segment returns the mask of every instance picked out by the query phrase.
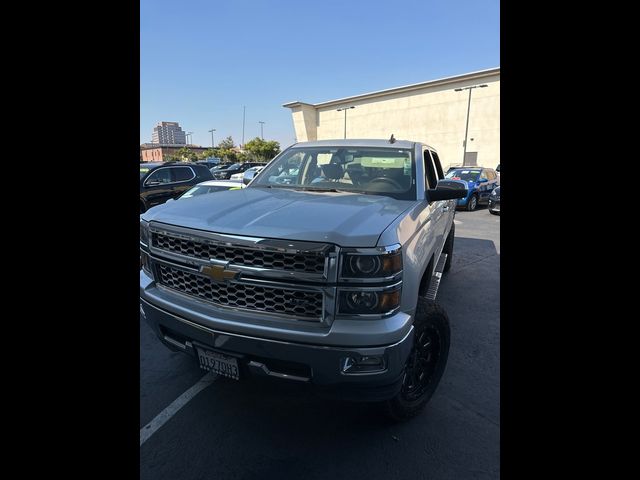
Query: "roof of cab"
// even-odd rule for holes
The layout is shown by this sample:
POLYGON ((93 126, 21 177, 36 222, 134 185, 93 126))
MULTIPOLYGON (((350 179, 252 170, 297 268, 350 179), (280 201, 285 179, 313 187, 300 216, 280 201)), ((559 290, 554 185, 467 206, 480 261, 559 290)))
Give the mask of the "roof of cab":
MULTIPOLYGON (((414 144, 422 142, 416 142, 405 140, 400 140, 396 139, 394 143, 390 143, 388 139, 332 139, 330 140, 325 140, 302 142, 297 143, 291 146, 291 148, 308 147, 362 147, 405 148, 414 148, 414 144)), ((436 150, 431 147, 425 144, 424 145, 432 150, 436 150)))

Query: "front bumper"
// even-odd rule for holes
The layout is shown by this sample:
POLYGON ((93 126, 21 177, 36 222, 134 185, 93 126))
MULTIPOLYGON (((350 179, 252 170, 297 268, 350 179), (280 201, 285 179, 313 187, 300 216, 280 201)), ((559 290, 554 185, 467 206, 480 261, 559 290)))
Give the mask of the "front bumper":
POLYGON ((172 313, 140 298, 140 314, 166 346, 175 351, 181 351, 196 358, 198 346, 236 357, 241 373, 241 378, 254 375, 277 377, 313 385, 321 391, 347 400, 366 401, 381 401, 394 397, 401 389, 403 369, 413 344, 413 326, 400 341, 389 345, 370 347, 342 347, 300 343, 253 336, 214 329, 172 313), (345 357, 384 356, 385 370, 373 373, 347 374, 341 372, 345 357))
POLYGON ((500 200, 496 200, 490 197, 489 200, 488 207, 489 211, 494 212, 500 212, 500 200))

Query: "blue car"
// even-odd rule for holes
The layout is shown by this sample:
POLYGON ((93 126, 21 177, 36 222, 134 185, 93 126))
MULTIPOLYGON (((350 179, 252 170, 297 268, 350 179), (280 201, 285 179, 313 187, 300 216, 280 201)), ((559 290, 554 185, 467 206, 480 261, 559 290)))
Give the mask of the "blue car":
POLYGON ((499 186, 499 181, 495 170, 490 168, 478 167, 457 167, 449 169, 445 177, 447 179, 456 180, 460 180, 466 183, 468 191, 467 197, 457 200, 457 208, 463 208, 469 211, 474 211, 478 204, 488 204, 490 195, 495 188, 499 186))

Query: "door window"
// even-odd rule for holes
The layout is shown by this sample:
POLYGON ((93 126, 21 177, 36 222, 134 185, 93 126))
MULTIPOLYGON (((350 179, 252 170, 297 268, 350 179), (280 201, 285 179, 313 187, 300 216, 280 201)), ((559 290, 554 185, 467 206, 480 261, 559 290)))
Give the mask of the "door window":
POLYGON ((188 181, 194 178, 194 175, 192 169, 188 167, 172 167, 173 179, 174 182, 181 182, 188 181))
POLYGON ((155 183, 166 184, 171 182, 171 176, 170 169, 166 168, 162 168, 153 172, 146 180, 145 184, 155 183))
POLYGON ((438 179, 443 179, 445 175, 442 168, 440 160, 438 155, 435 151, 431 151, 431 155, 435 164, 436 172, 438 179))
POLYGON ((438 180, 435 167, 429 151, 430 150, 424 150, 423 154, 424 160, 424 164, 426 175, 427 184, 427 188, 431 189, 435 189, 437 184, 438 180))

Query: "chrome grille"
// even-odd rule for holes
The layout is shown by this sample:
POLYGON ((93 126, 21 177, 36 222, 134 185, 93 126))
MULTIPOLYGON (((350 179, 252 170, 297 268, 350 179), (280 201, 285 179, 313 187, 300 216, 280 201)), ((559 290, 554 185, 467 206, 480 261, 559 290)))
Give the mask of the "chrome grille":
POLYGON ((293 271, 318 274, 324 273, 325 267, 325 256, 320 253, 290 253, 251 249, 252 248, 229 246, 203 241, 175 237, 156 232, 152 232, 152 245, 156 248, 170 252, 205 260, 214 259, 226 261, 239 265, 286 271, 293 271))
POLYGON ((157 263, 158 280, 160 284, 219 306, 240 308, 259 311, 282 314, 308 319, 321 320, 323 307, 323 292, 315 292, 291 290, 282 288, 265 287, 239 283, 216 283, 207 277, 175 268, 161 263, 157 263))

